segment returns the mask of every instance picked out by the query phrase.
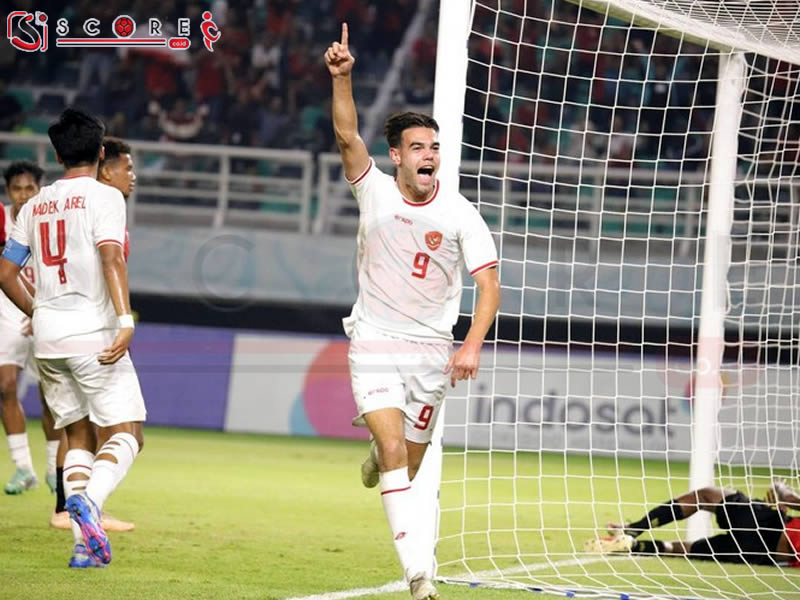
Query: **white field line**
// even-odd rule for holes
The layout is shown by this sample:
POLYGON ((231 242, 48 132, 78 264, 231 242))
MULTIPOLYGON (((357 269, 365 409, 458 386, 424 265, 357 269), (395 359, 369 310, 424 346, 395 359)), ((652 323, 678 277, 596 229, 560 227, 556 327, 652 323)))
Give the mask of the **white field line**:
POLYGON ((383 586, 371 588, 361 588, 336 592, 332 592, 307 596, 286 598, 285 600, 342 600, 385 593, 402 592, 408 590, 408 585, 405 581, 401 580, 382 585, 383 586))
MULTIPOLYGON (((372 588, 362 588, 298 597, 285 598, 285 600, 343 600, 366 596, 407 591, 409 586, 405 581, 401 580, 372 588)), ((478 572, 473 574, 467 573, 449 579, 479 580, 488 577, 495 577, 499 575, 510 575, 523 572, 542 570, 555 567, 563 567, 609 560, 608 556, 583 559, 572 559, 555 562, 540 563, 506 569, 501 571, 494 570, 478 572)))

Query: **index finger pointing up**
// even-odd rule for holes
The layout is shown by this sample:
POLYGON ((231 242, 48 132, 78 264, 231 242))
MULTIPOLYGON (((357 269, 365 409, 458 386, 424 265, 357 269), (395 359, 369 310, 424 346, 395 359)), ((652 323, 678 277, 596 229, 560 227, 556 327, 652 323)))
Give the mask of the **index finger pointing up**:
POLYGON ((348 26, 346 22, 342 22, 341 39, 341 45, 347 47, 348 45, 348 26))

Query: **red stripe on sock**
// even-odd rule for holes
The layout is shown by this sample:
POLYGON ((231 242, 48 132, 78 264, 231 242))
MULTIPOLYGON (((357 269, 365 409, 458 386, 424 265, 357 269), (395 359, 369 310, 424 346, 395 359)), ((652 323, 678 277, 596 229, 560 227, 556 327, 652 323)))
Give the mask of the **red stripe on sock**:
POLYGON ((407 491, 411 489, 411 486, 408 486, 408 487, 389 490, 383 491, 382 490, 381 495, 385 495, 398 492, 402 492, 407 491))
POLYGON ((82 468, 91 471, 92 467, 90 466, 75 464, 77 465, 73 465, 66 467, 64 467, 63 472, 65 473, 67 470, 75 468, 82 468))
MULTIPOLYGON (((125 443, 129 448, 131 452, 134 457, 136 456, 138 450, 135 450, 131 444, 127 439, 126 437, 121 437, 114 440, 117 441, 121 441, 125 443)), ((138 442, 137 440, 137 444, 138 446, 138 442)))

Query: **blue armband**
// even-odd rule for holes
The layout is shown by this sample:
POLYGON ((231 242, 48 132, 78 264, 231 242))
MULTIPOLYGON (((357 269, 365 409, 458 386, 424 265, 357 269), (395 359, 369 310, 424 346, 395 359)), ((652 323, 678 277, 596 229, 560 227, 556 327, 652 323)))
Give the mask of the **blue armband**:
POLYGON ((21 267, 25 264, 30 256, 30 248, 16 241, 13 238, 8 240, 2 253, 2 257, 16 264, 21 267))

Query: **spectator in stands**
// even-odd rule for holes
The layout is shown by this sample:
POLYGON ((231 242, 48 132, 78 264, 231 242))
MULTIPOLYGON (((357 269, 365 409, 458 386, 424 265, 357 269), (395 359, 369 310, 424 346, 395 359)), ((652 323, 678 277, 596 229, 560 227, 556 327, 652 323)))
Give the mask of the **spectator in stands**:
POLYGON ((407 104, 420 110, 427 110, 432 106, 434 97, 434 83, 432 78, 424 70, 416 69, 410 73, 410 79, 405 86, 405 99, 407 104))
POLYGON ((286 36, 293 26, 294 21, 293 14, 294 12, 291 0, 271 0, 268 5, 265 31, 272 37, 282 37, 286 36))
MULTIPOLYGON (((316 67, 316 62, 312 63, 310 46, 308 41, 299 30, 295 30, 289 40, 288 47, 287 72, 287 82, 288 89, 287 93, 289 111, 293 114, 297 114, 302 108, 303 100, 299 99, 298 95, 306 90, 309 84, 314 83, 309 79, 316 67)), ((303 98, 309 98, 304 93, 303 98)))
MULTIPOLYGON (((400 44, 406 29, 417 8, 415 0, 395 0, 391 11, 386 11, 378 21, 380 38, 384 48, 391 49, 397 48, 400 44)), ((360 3, 356 3, 360 7, 360 3)))
POLYGON ((106 135, 114 137, 126 137, 127 129, 127 120, 124 113, 119 111, 108 120, 106 128, 106 135))
MULTIPOLYGON (((594 147, 587 141, 589 137, 586 132, 587 123, 586 122, 585 111, 562 130, 559 140, 561 143, 559 147, 559 157, 566 157, 578 160, 589 158, 597 158, 594 147)), ((577 167, 579 163, 571 162, 567 164, 577 167)))
POLYGON ((645 86, 645 94, 642 106, 648 108, 642 109, 642 118, 649 123, 651 132, 663 132, 666 108, 668 106, 671 82, 671 77, 666 63, 659 56, 652 60, 651 68, 652 72, 645 86))
POLYGON ((286 128, 289 123, 289 119, 284 109, 284 104, 280 95, 275 95, 270 98, 267 108, 262 111, 260 117, 258 136, 256 145, 260 147, 281 147, 280 139, 285 132, 286 128))
POLYGON ((136 124, 131 137, 132 138, 149 141, 156 141, 160 139, 162 135, 162 131, 158 123, 158 116, 152 114, 146 113, 141 119, 135 122, 136 124))
POLYGON ((179 86, 180 80, 178 67, 171 59, 169 55, 159 54, 153 54, 145 57, 144 78, 145 88, 150 97, 160 103, 171 103, 178 95, 181 90, 179 86))
POLYGON ((633 38, 630 42, 629 52, 624 56, 622 64, 622 74, 619 85, 619 99, 621 103, 630 106, 638 106, 642 98, 644 82, 646 78, 647 66, 647 51, 642 40, 638 38, 633 38))
MULTIPOLYGON (((140 64, 143 59, 130 55, 117 63, 105 88, 105 105, 117 112, 121 112, 129 121, 135 119, 143 112, 145 107, 140 91, 143 84, 143 79, 140 64)), ((128 137, 117 133, 111 134, 118 137, 128 137)))
POLYGON ((94 87, 102 89, 108 84, 115 62, 115 57, 113 50, 100 48, 92 52, 87 52, 81 63, 78 85, 78 89, 85 92, 89 89, 90 84, 94 87))
POLYGON ((10 44, 4 43, 0 45, 0 81, 9 81, 13 79, 16 66, 16 62, 19 54, 20 54, 18 50, 10 44))
POLYGON ((187 102, 184 98, 177 98, 169 111, 165 110, 155 101, 150 102, 149 112, 157 117, 159 126, 165 138, 171 141, 188 142, 192 141, 200 134, 208 112, 208 107, 202 105, 193 110, 189 110, 187 102))
POLYGON ((222 51, 233 57, 234 56, 240 57, 245 55, 249 52, 251 43, 251 37, 249 32, 243 24, 238 11, 232 8, 228 8, 225 19, 224 40, 225 40, 222 51))
POLYGON ((196 102, 206 104, 209 108, 209 119, 215 122, 223 120, 224 116, 225 101, 228 91, 236 88, 236 82, 230 57, 224 52, 209 53, 204 50, 197 50, 194 77, 194 96, 196 102))
MULTIPOLYGON (((395 3, 360 3, 349 0, 319 0, 315 2, 280 0, 251 4, 221 0, 167 0, 158 6, 167 35, 172 35, 178 17, 188 17, 192 23, 190 52, 134 50, 119 54, 111 51, 85 52, 64 50, 44 56, 24 56, 6 43, 6 52, 0 51, 0 72, 9 71, 0 81, 39 82, 56 88, 62 81, 48 75, 56 64, 66 67, 58 70, 72 88, 76 79, 84 89, 74 98, 75 103, 97 113, 120 130, 127 129, 124 137, 153 140, 165 137, 187 141, 224 140, 225 131, 216 132, 213 128, 230 120, 240 86, 248 88, 252 102, 259 104, 252 133, 241 144, 294 145, 316 151, 330 147, 327 132, 301 131, 301 124, 319 123, 319 113, 330 93, 317 63, 318 47, 338 31, 340 20, 332 16, 338 11, 364 24, 365 37, 360 42, 364 67, 378 80, 383 74, 390 58, 387 49, 400 41, 418 4, 415 0, 401 0, 395 3), (172 106, 177 96, 209 107, 209 113, 203 120, 181 116, 179 125, 160 109, 172 106), (212 54, 204 49, 199 23, 203 11, 210 9, 224 34, 212 54), (285 138, 290 120, 297 125, 292 141, 285 138), (160 108, 152 116, 147 109, 154 100, 160 108), (165 127, 179 136, 167 135, 165 127), (95 85, 99 77, 104 86, 95 85)), ((109 33, 112 20, 121 13, 131 14, 143 32, 149 12, 127 10, 122 0, 111 0, 100 4, 83 2, 65 7, 48 0, 39 9, 47 12, 53 22, 67 11, 70 22, 82 23, 89 17, 100 18, 102 32, 109 33)), ((0 129, 10 129, 21 124, 26 116, 15 98, 0 93, 0 129)), ((420 52, 430 59, 424 66, 432 70, 436 21, 430 21, 420 52)), ((415 83, 416 94, 428 95, 430 91, 415 83)), ((200 116, 186 108, 189 117, 200 116)))
POLYGON ((428 77, 433 80, 435 73, 437 30, 435 21, 429 21, 425 24, 422 36, 416 40, 412 46, 411 52, 414 68, 425 70, 428 77))
POLYGON ((224 126, 228 131, 230 143, 234 145, 249 146, 254 145, 254 137, 256 136, 259 123, 258 107, 252 101, 249 89, 245 86, 241 86, 237 94, 236 99, 232 106, 228 110, 224 126))
POLYGON ((0 131, 11 131, 24 122, 25 114, 22 106, 15 96, 7 92, 6 85, 4 81, 0 78, 0 131))
POLYGON ((630 168, 630 163, 633 157, 633 152, 635 140, 635 136, 629 129, 621 116, 615 116, 613 126, 609 141, 609 168, 630 168))
POLYGON ((710 111, 698 110, 694 110, 692 114, 686 148, 683 154, 685 162, 685 168, 697 171, 706 171, 711 140, 711 131, 713 119, 713 115, 710 111))
POLYGON ((284 55, 282 46, 283 42, 283 37, 273 37, 268 31, 264 31, 260 40, 254 43, 251 49, 250 56, 250 65, 263 73, 267 87, 272 91, 280 90, 283 79, 283 63, 284 55))
POLYGON ((588 158, 596 159, 605 163, 608 155, 608 151, 609 135, 600 129, 598 125, 589 119, 586 126, 586 134, 585 138, 586 146, 585 156, 588 158))

